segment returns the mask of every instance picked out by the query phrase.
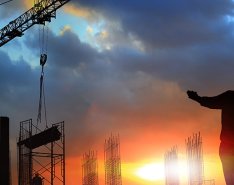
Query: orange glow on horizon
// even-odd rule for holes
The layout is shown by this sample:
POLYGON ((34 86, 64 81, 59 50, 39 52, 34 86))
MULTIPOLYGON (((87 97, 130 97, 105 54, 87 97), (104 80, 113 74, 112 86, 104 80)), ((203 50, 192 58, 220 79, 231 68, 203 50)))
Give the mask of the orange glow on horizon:
MULTIPOLYGON (((165 173, 163 157, 147 160, 148 157, 145 155, 136 160, 129 163, 123 158, 121 168, 122 176, 122 180, 123 184, 130 185, 136 184, 139 185, 153 185, 151 184, 163 185, 165 182, 165 173)), ((204 174, 206 179, 215 179, 216 182, 222 185, 222 181, 223 177, 221 163, 218 155, 206 155, 204 152, 204 174)), ((72 157, 67 160, 67 169, 69 169, 67 172, 67 183, 71 185, 80 184, 82 183, 82 176, 81 157, 72 157)), ((188 169, 186 157, 185 153, 181 154, 180 152, 179 157, 178 164, 175 168, 178 172, 179 180, 181 184, 186 184, 188 181, 188 169)), ((99 153, 98 158, 98 172, 99 184, 105 184, 105 175, 104 162, 102 158, 104 153, 99 153)), ((132 154, 127 152, 122 151, 121 153, 123 153, 122 157, 131 155, 132 154)))
POLYGON ((163 180, 165 178, 164 175, 164 166, 161 162, 161 164, 157 163, 153 163, 149 164, 146 164, 138 169, 137 168, 136 175, 143 179, 151 181, 159 180, 163 180))

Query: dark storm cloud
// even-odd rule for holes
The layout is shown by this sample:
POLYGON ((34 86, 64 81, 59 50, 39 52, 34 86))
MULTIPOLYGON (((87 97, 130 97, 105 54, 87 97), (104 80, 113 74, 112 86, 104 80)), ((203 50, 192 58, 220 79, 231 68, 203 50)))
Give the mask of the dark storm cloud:
POLYGON ((172 1, 107 1, 103 0, 99 1, 81 1, 76 4, 92 8, 102 13, 111 19, 118 19, 122 24, 125 33, 132 33, 140 39, 148 50, 143 54, 132 48, 113 48, 112 52, 107 52, 106 55, 125 71, 133 73, 137 71, 142 71, 155 77, 170 81, 174 81, 180 85, 185 90, 188 88, 195 88, 209 91, 207 87, 211 90, 220 91, 229 88, 233 88, 232 82, 233 76, 232 70, 234 64, 233 60, 234 56, 232 50, 233 46, 233 23, 227 21, 227 15, 233 16, 233 1, 223 1, 219 0, 213 1, 184 1, 182 0, 172 1))
MULTIPOLYGON (((49 36, 49 41, 48 45, 49 49, 48 60, 50 60, 49 66, 50 65, 52 65, 52 67, 65 68, 71 68, 75 69, 79 67, 82 67, 83 64, 86 65, 93 62, 94 61, 98 60, 100 56, 98 52, 88 44, 84 43, 81 43, 81 42, 78 36, 70 30, 67 30, 60 34, 62 35, 56 35, 50 31, 49 36)), ((37 51, 39 46, 38 39, 34 34, 32 34, 28 36, 26 46, 37 51)))
POLYGON ((234 76, 233 72, 234 62, 233 63, 234 55, 232 49, 234 46, 231 42, 227 43, 223 43, 220 45, 212 45, 196 47, 191 47, 180 49, 173 49, 157 50, 153 53, 143 54, 135 52, 131 49, 116 49, 114 55, 110 54, 111 60, 118 64, 122 71, 129 73, 134 73, 138 71, 141 71, 147 74, 149 74, 155 77, 155 79, 160 79, 168 81, 173 81, 179 84, 181 88, 185 91, 189 88, 193 88, 208 91, 214 91, 218 92, 226 89, 230 89, 234 88, 233 82, 234 76))
POLYGON ((0 103, 1 101, 0 111, 2 116, 9 116, 11 120, 11 132, 14 136, 16 133, 18 128, 18 124, 20 121, 34 117, 36 114, 37 107, 35 104, 38 98, 38 92, 37 94, 38 86, 38 80, 35 78, 36 74, 26 62, 22 59, 16 61, 12 61, 4 52, 0 51, 0 85, 1 89, 0 94, 0 103))
POLYGON ((51 43, 54 47, 51 48, 51 52, 57 54, 53 56, 52 56, 51 60, 54 61, 55 66, 56 65, 61 65, 64 67, 77 67, 81 64, 87 64, 96 60, 98 60, 99 56, 98 52, 88 44, 84 43, 82 43, 79 39, 74 33, 65 31, 63 36, 58 39, 58 37, 53 37, 50 41, 50 45, 51 43))
POLYGON ((159 0, 149 1, 136 1, 132 0, 126 1, 111 1, 105 0, 95 1, 77 0, 77 6, 81 5, 95 9, 108 17, 118 19, 121 23, 126 33, 132 33, 145 43, 145 45, 149 47, 157 47, 161 48, 168 47, 174 47, 185 46, 193 44, 218 41, 223 40, 226 36, 231 34, 230 30, 230 25, 227 25, 224 21, 224 16, 229 15, 233 15, 233 2, 230 0, 221 1, 223 0, 208 1, 196 0, 189 1, 183 0, 170 1, 170 0, 163 1, 159 0))
POLYGON ((1 80, 0 83, 1 87, 5 87, 1 90, 1 94, 2 93, 0 97, 6 97, 12 98, 10 93, 16 93, 14 92, 17 88, 21 92, 27 92, 28 89, 32 89, 30 87, 33 82, 34 76, 32 71, 30 67, 23 59, 19 61, 14 61, 12 62, 8 56, 8 55, 3 52, 0 51, 0 59, 1 57, 0 68, 1 69, 0 76, 1 80))

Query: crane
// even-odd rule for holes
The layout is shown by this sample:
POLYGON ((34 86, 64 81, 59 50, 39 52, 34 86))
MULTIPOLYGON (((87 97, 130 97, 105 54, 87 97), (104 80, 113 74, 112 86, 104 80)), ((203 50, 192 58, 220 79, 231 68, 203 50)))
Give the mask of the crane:
POLYGON ((0 47, 15 38, 23 36, 23 32, 30 28, 31 27, 36 24, 45 24, 45 22, 50 22, 52 18, 56 18, 56 10, 58 9, 70 1, 71 0, 41 0, 41 1, 37 3, 30 9, 11 22, 0 30, 0 47))
MULTIPOLYGON (((32 122, 22 122, 21 121, 22 125, 26 123, 29 125, 30 129, 28 130, 24 130, 26 127, 20 126, 20 129, 25 131, 20 132, 19 142, 17 144, 19 152, 18 158, 19 162, 18 171, 18 180, 19 184, 34 184, 35 178, 39 178, 40 182, 38 183, 42 184, 42 180, 38 175, 38 171, 42 174, 45 172, 50 172, 51 181, 45 180, 53 185, 55 177, 59 181, 64 185, 65 185, 65 148, 64 131, 64 127, 63 123, 60 123, 48 129, 47 127, 46 108, 45 104, 44 81, 44 66, 46 62, 47 58, 47 54, 42 47, 40 58, 41 71, 40 84, 40 89, 39 104, 37 122, 41 122, 41 110, 44 105, 45 112, 46 130, 37 135, 38 125, 36 125, 36 134, 32 138, 32 130, 30 130, 32 128, 32 122), (40 158, 43 157, 43 163, 46 156, 52 161, 46 165, 41 162, 36 161, 38 165, 42 168, 37 171, 33 169, 33 161, 35 156, 40 158), (33 153, 31 149, 34 149, 48 143, 51 143, 51 148, 45 147, 50 150, 50 153, 38 152, 38 151, 33 153), (61 164, 61 177, 56 176, 55 167, 57 164, 61 164), (34 143, 33 147, 24 145, 26 143, 20 144, 21 138, 25 141, 29 141, 29 143, 34 143), (35 143, 39 141, 40 139, 44 141, 46 135, 49 140, 40 144, 36 146, 35 143), (54 147, 55 143, 59 147, 58 152, 56 148, 56 155, 54 152, 54 147), (21 137, 21 133, 25 133, 27 131, 27 139, 25 140, 24 134, 21 137), (57 131, 58 138, 54 140, 53 136, 57 131), (62 141, 59 145, 54 142, 58 140, 62 141), (58 129, 58 125, 59 125, 61 129, 61 133, 58 129), (31 139, 36 138, 36 142, 31 139), (38 135, 41 136, 38 141, 38 135)), ((71 0, 34 0, 34 6, 30 9, 11 22, 0 30, 0 47, 4 45, 13 39, 17 37, 23 36, 24 31, 28 30, 31 26, 38 24, 43 26, 43 32, 42 36, 44 37, 44 27, 46 23, 51 21, 52 18, 56 18, 56 10, 58 9, 70 1, 71 0)), ((4 4, 11 1, 4 1, 4 4)), ((11 175, 9 175, 6 179, 10 182, 7 178, 11 175)))
MULTIPOLYGON (((58 9, 70 1, 71 0, 35 0, 34 2, 34 6, 30 9, 11 22, 0 30, 0 47, 4 45, 13 39, 17 37, 19 37, 23 36, 23 32, 27 30, 31 27, 36 24, 45 26, 46 21, 47 22, 51 22, 51 18, 56 18, 56 10, 58 9)), ((46 126, 47 128, 46 108, 45 104, 44 83, 43 81, 44 77, 44 66, 46 62, 47 58, 47 54, 44 50, 42 45, 42 48, 40 58, 40 64, 42 68, 41 72, 40 83, 40 89, 39 104, 37 122, 41 122, 41 114, 42 106, 44 106, 45 112, 46 126), (43 99, 44 97, 44 101, 43 103, 43 99)), ((43 37, 44 35, 44 27, 43 29, 43 37)), ((10 1, 5 1, 8 2, 10 1)))

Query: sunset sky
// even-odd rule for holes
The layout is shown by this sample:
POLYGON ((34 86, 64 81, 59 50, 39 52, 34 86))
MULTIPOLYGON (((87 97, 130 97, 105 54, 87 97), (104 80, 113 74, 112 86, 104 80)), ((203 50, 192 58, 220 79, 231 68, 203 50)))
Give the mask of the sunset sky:
MULTIPOLYGON (((218 153, 219 143, 219 135, 221 127, 220 111, 207 109, 188 99, 186 94, 186 90, 195 90, 201 95, 213 96, 230 89, 234 89, 234 5, 233 0, 105 0, 73 0, 57 11, 57 17, 49 24, 48 39, 48 58, 45 70, 45 88, 48 119, 50 123, 65 121, 66 137, 67 185, 81 185, 81 162, 82 154, 92 149, 98 151, 99 165, 99 184, 104 185, 103 152, 105 139, 112 134, 119 134, 121 143, 122 179, 123 185, 164 185, 164 153, 174 146, 178 146, 180 180, 182 185, 187 185, 185 139, 200 130, 203 140, 205 179, 215 179, 217 185, 225 185, 221 164, 218 153), (155 176, 142 178, 147 173, 154 171, 155 176)), ((17 165, 16 143, 19 130, 19 122, 31 118, 36 122, 39 96, 39 85, 40 69, 39 62, 40 54, 38 25, 26 31, 23 37, 14 39, 0 48, 0 115, 10 117, 12 181, 15 185, 17 181, 16 169, 17 165)), ((23 13, 33 5, 34 0, 15 0, 7 4, 0 6, 0 24, 1 28, 23 13)), ((41 128, 46 127, 43 122, 41 128)))

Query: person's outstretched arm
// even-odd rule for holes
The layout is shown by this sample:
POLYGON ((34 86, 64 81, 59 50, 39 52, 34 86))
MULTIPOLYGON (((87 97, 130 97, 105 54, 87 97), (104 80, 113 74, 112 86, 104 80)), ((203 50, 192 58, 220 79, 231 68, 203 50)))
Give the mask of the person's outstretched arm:
POLYGON ((200 105, 213 109, 222 109, 222 104, 223 106, 225 99, 224 101, 224 96, 225 95, 221 94, 217 96, 211 97, 202 97, 197 94, 197 92, 193 91, 187 91, 187 94, 189 98, 199 103, 200 103, 200 105))

